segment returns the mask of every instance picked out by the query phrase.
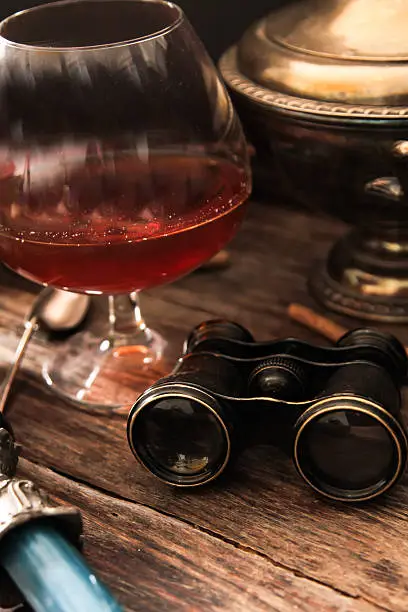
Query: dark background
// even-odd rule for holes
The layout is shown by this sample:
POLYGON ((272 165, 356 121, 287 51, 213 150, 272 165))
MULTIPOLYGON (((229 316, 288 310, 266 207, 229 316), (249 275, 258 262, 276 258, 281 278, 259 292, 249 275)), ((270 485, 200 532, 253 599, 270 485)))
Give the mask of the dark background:
MULTIPOLYGON (((175 0, 182 7, 212 56, 216 60, 224 50, 238 39, 251 23, 271 11, 274 7, 285 3, 286 0, 175 0)), ((44 4, 51 0, 0 0, 0 19, 20 10, 40 4, 44 4)))

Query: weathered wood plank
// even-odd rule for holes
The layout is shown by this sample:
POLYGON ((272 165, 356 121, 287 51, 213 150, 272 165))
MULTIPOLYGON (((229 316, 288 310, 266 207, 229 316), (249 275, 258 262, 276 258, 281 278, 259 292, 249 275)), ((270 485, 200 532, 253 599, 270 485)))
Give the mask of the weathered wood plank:
POLYGON ((91 417, 55 401, 50 402, 27 384, 22 384, 14 420, 18 437, 25 441, 25 456, 108 491, 113 494, 159 510, 261 554, 303 576, 317 580, 354 597, 362 597, 387 609, 405 611, 408 592, 408 544, 405 536, 408 513, 408 478, 387 498, 381 502, 361 507, 336 506, 318 498, 302 484, 289 461, 273 449, 261 448, 246 452, 228 478, 210 487, 192 492, 175 491, 159 483, 136 464, 126 446, 124 424, 119 417, 108 419, 91 417))
POLYGON ((80 485, 26 461, 22 461, 21 472, 52 492, 55 498, 79 506, 83 511, 85 536, 83 553, 129 612, 161 610, 171 611, 228 610, 233 612, 266 611, 291 612, 296 609, 327 612, 354 610, 360 612, 375 612, 378 607, 346 596, 317 583, 305 579, 252 552, 243 550, 177 520, 136 504, 110 497, 86 486, 80 485))
MULTIPOLYGON (((230 477, 209 488, 187 493, 170 489, 157 482, 136 464, 126 445, 124 420, 119 418, 96 418, 67 405, 44 390, 44 384, 31 378, 47 349, 42 337, 38 336, 30 347, 25 364, 26 377, 21 377, 12 401, 11 419, 18 436, 24 443, 26 457, 123 498, 157 510, 254 552, 298 575, 390 610, 405 612, 408 592, 408 545, 405 537, 408 501, 408 478, 404 478, 402 484, 384 501, 358 508, 335 506, 315 497, 299 480, 290 462, 273 449, 260 448, 245 452, 230 477)), ((316 256, 325 251, 332 237, 342 230, 333 222, 282 209, 254 206, 243 230, 231 246, 233 261, 231 268, 215 273, 198 272, 172 285, 150 292, 145 299, 148 322, 166 332, 178 348, 191 326, 210 316, 226 316, 244 323, 259 339, 279 335, 295 335, 322 341, 285 317, 285 308, 290 301, 312 304, 306 291, 305 277, 316 256)), ((0 295, 0 358, 7 360, 15 345, 19 319, 32 299, 33 287, 26 284, 22 292, 17 281, 10 290, 8 272, 0 277, 4 288, 0 295)), ((408 337, 407 329, 394 328, 406 343, 408 337)), ((352 327, 352 321, 343 318, 342 323, 352 327)))

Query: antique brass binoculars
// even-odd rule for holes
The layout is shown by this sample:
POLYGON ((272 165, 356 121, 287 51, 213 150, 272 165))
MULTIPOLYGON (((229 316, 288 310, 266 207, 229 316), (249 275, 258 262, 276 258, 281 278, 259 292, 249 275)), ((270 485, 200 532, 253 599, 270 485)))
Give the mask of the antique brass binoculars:
POLYGON ((142 394, 131 410, 128 421, 128 441, 135 456, 151 473, 170 485, 185 487, 203 485, 219 476, 238 452, 247 446, 262 443, 278 446, 290 454, 299 473, 311 487, 330 498, 345 501, 360 501, 376 497, 391 487, 403 472, 407 457, 407 438, 400 419, 401 396, 400 389, 407 373, 407 359, 404 348, 393 336, 369 329, 357 329, 343 336, 334 348, 319 347, 296 339, 256 342, 245 328, 229 321, 215 320, 203 323, 194 329, 185 343, 184 352, 171 375, 160 380, 142 394))

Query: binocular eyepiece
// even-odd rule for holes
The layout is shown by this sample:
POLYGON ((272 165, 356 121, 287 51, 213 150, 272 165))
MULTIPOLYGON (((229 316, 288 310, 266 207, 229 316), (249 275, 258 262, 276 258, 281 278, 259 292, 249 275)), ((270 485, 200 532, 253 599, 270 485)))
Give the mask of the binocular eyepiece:
POLYGON ((348 333, 333 348, 319 347, 296 339, 256 342, 246 329, 229 321, 216 320, 203 323, 194 329, 185 342, 183 353, 171 375, 160 380, 142 394, 129 413, 127 432, 129 444, 136 458, 153 474, 169 485, 188 487, 203 485, 219 476, 238 452, 247 446, 262 443, 278 446, 291 455, 298 472, 309 485, 329 498, 345 501, 360 501, 373 498, 387 491, 401 476, 407 460, 407 439, 400 417, 400 390, 407 372, 407 358, 404 348, 394 336, 370 329, 358 329, 348 333))

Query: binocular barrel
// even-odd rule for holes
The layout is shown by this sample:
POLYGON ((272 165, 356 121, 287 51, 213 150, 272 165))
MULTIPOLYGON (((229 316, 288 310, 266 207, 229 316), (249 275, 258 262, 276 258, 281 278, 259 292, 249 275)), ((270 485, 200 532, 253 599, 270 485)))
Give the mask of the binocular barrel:
POLYGON ((399 418, 401 400, 399 389, 386 371, 378 365, 366 362, 350 363, 338 369, 329 380, 321 399, 317 399, 299 418, 294 426, 293 459, 298 472, 314 489, 336 500, 360 501, 376 497, 391 487, 402 474, 407 460, 407 439, 399 418))
POLYGON ((201 324, 190 335, 185 344, 185 353, 170 376, 157 382, 140 397, 130 412, 128 423, 128 440, 133 453, 148 470, 167 484, 184 487, 199 486, 219 476, 242 447, 257 442, 252 432, 261 431, 264 438, 286 450, 290 448, 294 463, 301 477, 317 491, 336 500, 359 501, 376 497, 391 487, 403 472, 407 458, 407 439, 400 420, 400 388, 407 369, 407 359, 404 349, 394 337, 374 330, 357 330, 344 336, 335 348, 316 347, 293 339, 257 344, 247 330, 231 322, 216 321, 201 324))

